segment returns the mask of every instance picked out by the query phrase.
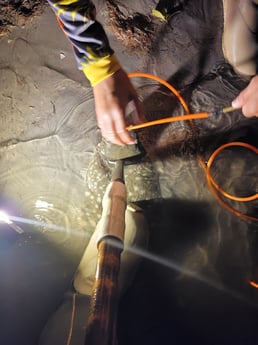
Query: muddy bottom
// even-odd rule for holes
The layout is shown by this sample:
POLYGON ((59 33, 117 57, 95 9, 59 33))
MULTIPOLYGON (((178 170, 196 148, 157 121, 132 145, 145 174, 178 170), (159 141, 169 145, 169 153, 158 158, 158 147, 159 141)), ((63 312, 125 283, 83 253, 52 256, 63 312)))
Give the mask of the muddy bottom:
POLYGON ((1 1, 0 25, 0 35, 6 34, 12 27, 17 26, 21 26, 25 25, 31 21, 33 16, 34 17, 41 14, 43 9, 46 5, 46 1, 42 0, 35 0, 30 1, 26 0, 11 0, 13 1, 5 0, 1 1))

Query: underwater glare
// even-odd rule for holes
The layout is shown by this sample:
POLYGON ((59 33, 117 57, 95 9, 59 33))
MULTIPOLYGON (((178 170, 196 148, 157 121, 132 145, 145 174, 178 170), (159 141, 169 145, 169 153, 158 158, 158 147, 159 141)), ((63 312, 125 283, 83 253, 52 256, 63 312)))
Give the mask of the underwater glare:
MULTIPOLYGON (((90 235, 85 233, 82 233, 81 231, 74 229, 69 229, 65 227, 56 225, 55 224, 51 224, 44 222, 31 219, 14 216, 9 216, 8 219, 9 219, 9 223, 7 224, 11 224, 16 227, 18 228, 20 227, 16 225, 12 222, 18 222, 30 225, 34 225, 34 226, 47 228, 47 229, 56 231, 66 233, 68 232, 73 234, 75 236, 86 237, 90 237, 90 235)), ((23 232, 25 232, 21 229, 19 229, 23 232)))
POLYGON ((10 227, 11 228, 16 231, 16 232, 20 234, 24 233, 24 231, 17 225, 13 223, 10 219, 10 218, 6 212, 2 211, 0 211, 0 222, 3 222, 9 225, 10 227))
POLYGON ((7 224, 11 224, 12 222, 10 220, 8 215, 4 211, 0 211, 0 220, 1 222, 5 222, 7 224))

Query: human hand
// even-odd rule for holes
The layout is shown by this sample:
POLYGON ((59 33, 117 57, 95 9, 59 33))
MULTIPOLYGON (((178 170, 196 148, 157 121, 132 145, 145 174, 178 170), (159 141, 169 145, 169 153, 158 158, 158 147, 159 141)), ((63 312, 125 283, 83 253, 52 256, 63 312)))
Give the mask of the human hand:
POLYGON ((256 75, 256 76, 252 78, 249 84, 238 96, 234 101, 233 99, 232 106, 235 108, 242 108, 242 112, 245 117, 251 117, 255 116, 258 117, 258 75, 256 75))
POLYGON ((136 141, 130 136, 129 132, 125 129, 126 125, 125 112, 127 105, 130 101, 133 101, 138 115, 137 123, 141 123, 144 119, 143 114, 143 106, 139 99, 136 91, 130 81, 129 77, 123 69, 119 69, 119 70, 96 85, 93 88, 97 121, 103 137, 110 142, 119 145, 132 144, 136 141))

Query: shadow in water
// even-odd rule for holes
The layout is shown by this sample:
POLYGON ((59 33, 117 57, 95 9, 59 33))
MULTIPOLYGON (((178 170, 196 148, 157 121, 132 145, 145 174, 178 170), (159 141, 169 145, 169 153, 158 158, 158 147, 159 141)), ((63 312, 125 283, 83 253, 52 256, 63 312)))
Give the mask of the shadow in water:
MULTIPOLYGON (((224 265, 231 261, 230 246, 239 245, 239 239, 236 231, 235 244, 231 239, 226 246, 223 240, 219 242, 216 236, 216 224, 213 224, 215 218, 211 207, 206 203, 173 200, 153 201, 146 205, 146 210, 151 227, 150 242, 150 252, 163 258, 169 264, 163 265, 159 262, 147 259, 143 260, 132 287, 122 299, 120 306, 118 321, 119 345, 170 344, 226 345, 231 344, 250 345, 258 341, 257 329, 258 313, 258 294, 248 284, 247 280, 243 285, 241 268, 235 262, 235 270, 227 270, 227 279, 224 279, 224 265), (229 281, 230 277, 236 282, 236 286, 228 286, 224 283, 229 281), (185 268, 188 272, 194 271, 196 275, 185 274, 185 268)), ((238 260, 244 260, 243 253, 238 252, 238 260)))
POLYGON ((28 226, 23 225, 24 233, 20 235, 18 234, 6 224, 0 224, 0 321, 0 338, 2 344, 11 345, 15 344, 26 345, 34 345, 38 344, 39 337, 47 321, 61 302, 65 293, 70 286, 71 282, 77 263, 67 255, 61 251, 61 249, 47 241, 44 235, 31 231, 28 226))

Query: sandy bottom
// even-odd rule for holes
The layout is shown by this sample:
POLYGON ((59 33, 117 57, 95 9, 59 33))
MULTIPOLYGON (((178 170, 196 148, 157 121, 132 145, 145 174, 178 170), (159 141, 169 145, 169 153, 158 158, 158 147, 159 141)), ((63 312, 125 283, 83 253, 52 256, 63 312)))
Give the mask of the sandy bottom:
MULTIPOLYGON (((77 266, 101 213, 101 200, 113 169, 99 153, 100 135, 97 130, 92 92, 87 81, 78 70, 69 44, 60 30, 50 9, 46 7, 42 15, 23 27, 16 27, 0 39, 0 106, 0 208, 13 216, 14 224, 24 230, 24 234, 18 234, 10 224, 0 223, 0 337, 4 344, 37 345, 43 331, 42 344, 55 345, 67 344, 73 301, 76 307, 76 316, 70 345, 83 343, 89 298, 74 294, 70 284, 77 266)), ((257 276, 257 224, 235 216, 219 204, 209 190, 204 171, 200 164, 200 156, 206 162, 214 150, 222 144, 234 141, 244 141, 257 147, 258 119, 246 120, 238 110, 230 114, 197 121, 193 124, 182 121, 138 131, 139 139, 147 152, 145 158, 137 164, 125 166, 125 174, 129 201, 135 201, 144 208, 150 229, 149 251, 142 251, 143 259, 132 286, 121 300, 118 319, 118 331, 119 345, 156 344, 235 344, 248 345, 257 342, 257 291, 248 284, 249 279, 257 276)), ((101 1, 96 1, 99 19, 103 22, 117 55, 128 72, 142 71, 154 74, 172 83, 181 93, 192 112, 211 111, 218 107, 230 105, 231 101, 246 84, 225 61, 221 52, 222 14, 221 4, 216 1, 192 1, 167 24, 147 16, 146 51, 138 40, 123 41, 123 32, 114 19, 109 21, 110 7, 101 7, 101 1)), ((242 148, 231 148, 220 154, 212 169, 213 175, 217 182, 230 193, 238 195, 249 195, 257 192, 257 154, 242 148)), ((182 106, 171 92, 152 80, 144 78, 134 78, 133 82, 144 101, 147 119, 152 119, 183 114, 182 106)), ((148 16, 157 2, 143 0, 133 2, 119 1, 124 18, 129 15, 148 16)), ((246 215, 257 216, 257 201, 244 203, 225 201, 246 215)))

